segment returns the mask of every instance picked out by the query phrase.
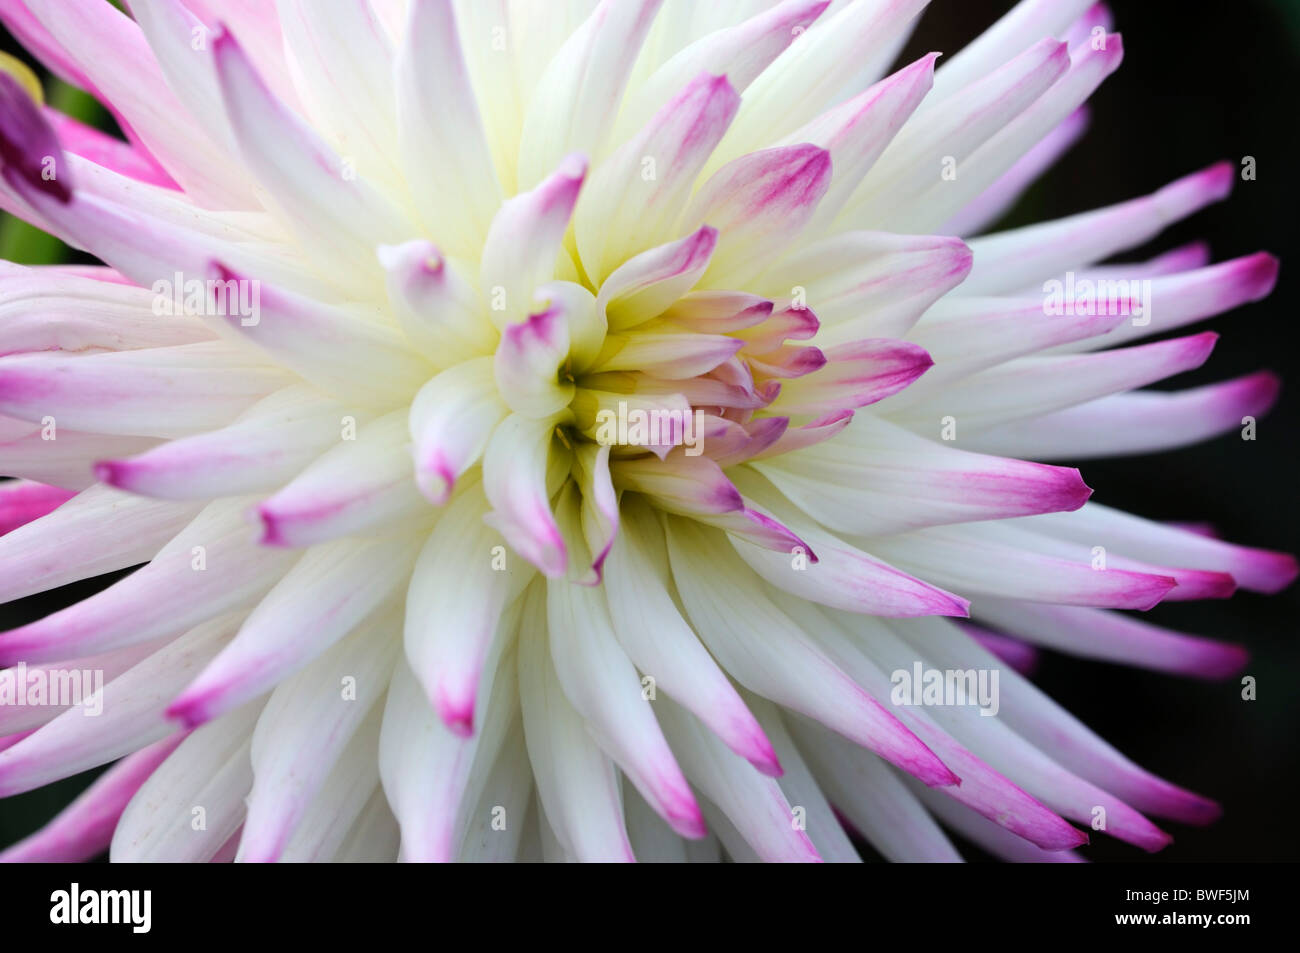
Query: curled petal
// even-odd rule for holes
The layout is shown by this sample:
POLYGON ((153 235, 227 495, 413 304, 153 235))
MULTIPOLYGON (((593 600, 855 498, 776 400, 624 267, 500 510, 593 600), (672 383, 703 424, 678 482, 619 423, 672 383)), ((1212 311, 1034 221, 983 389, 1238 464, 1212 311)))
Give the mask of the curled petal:
POLYGON ((483 487, 493 510, 484 519, 510 543, 513 549, 551 578, 563 576, 569 564, 566 544, 557 524, 551 506, 555 469, 552 462, 561 456, 553 447, 553 437, 558 420, 554 418, 535 419, 513 414, 494 431, 485 452, 483 466, 483 487))

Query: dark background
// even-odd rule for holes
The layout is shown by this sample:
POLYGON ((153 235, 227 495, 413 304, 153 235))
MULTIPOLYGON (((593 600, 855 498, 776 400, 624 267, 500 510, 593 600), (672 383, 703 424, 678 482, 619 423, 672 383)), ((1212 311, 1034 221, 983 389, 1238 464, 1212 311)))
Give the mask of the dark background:
MULTIPOLYGON (((1135 261, 1202 237, 1209 240, 1216 261, 1267 249, 1283 259, 1281 279, 1271 298, 1196 326, 1223 334, 1208 366, 1163 385, 1181 389, 1270 367, 1287 381, 1277 408, 1260 422, 1255 443, 1228 436, 1191 448, 1157 455, 1081 464, 1098 501, 1157 519, 1209 521, 1234 542, 1300 552, 1296 498, 1300 373, 1291 329, 1300 300, 1293 274, 1298 190, 1296 129, 1300 35, 1300 0, 1111 0, 1117 30, 1124 35, 1125 62, 1092 99, 1093 119, 1089 134, 1018 204, 1005 225, 1057 217, 1149 193, 1173 179, 1222 159, 1257 158, 1257 179, 1238 183, 1231 199, 1175 226, 1132 256, 1135 261)), ((1299 773, 1300 653, 1296 638, 1300 586, 1272 598, 1241 593, 1230 600, 1160 605, 1148 615, 1152 622, 1242 643, 1253 653, 1247 672, 1258 678, 1258 701, 1242 702, 1237 680, 1209 683, 1046 654, 1034 678, 1052 696, 1144 767, 1224 803, 1225 818, 1206 830, 1167 825, 1176 842, 1155 856, 1102 837, 1084 852, 1092 860, 1134 862, 1295 860, 1298 840, 1291 812, 1299 773)), ((903 61, 937 49, 951 55, 1013 5, 1009 0, 934 0, 903 61)), ((46 821, 88 781, 82 776, 0 803, 0 846, 14 841, 46 821)), ((0 629, 22 624, 100 588, 102 579, 0 607, 0 629)), ((18 52, 6 36, 3 49, 18 52)))

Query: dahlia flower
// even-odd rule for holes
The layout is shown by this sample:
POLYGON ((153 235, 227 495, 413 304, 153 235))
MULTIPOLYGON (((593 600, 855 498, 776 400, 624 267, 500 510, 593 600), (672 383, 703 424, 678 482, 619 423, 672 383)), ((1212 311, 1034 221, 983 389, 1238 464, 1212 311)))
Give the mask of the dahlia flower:
POLYGON ((1083 130, 1085 101, 1123 56, 1106 7, 1083 0, 1027 0, 940 67, 937 52, 890 72, 927 0, 279 0, 130 0, 3 0, 3 22, 52 73, 98 96, 126 134, 120 141, 59 114, 19 65, 0 76, 1 205, 103 264, 2 268, 0 295, 0 510, 4 600, 138 565, 94 596, 0 635, 0 797, 114 762, 74 804, 4 859, 164 861, 858 860, 851 832, 892 860, 960 860, 944 827, 1008 860, 1071 860, 1093 834, 1156 851, 1171 839, 1151 818, 1208 823, 1218 806, 1137 766, 1056 705, 1017 670, 1033 645, 1203 678, 1238 672, 1240 647, 1162 629, 1123 610, 1288 585, 1295 560, 1101 506, 1070 462, 1175 447, 1237 430, 1269 407, 1278 385, 1267 373, 1175 393, 1134 390, 1205 362, 1213 333, 1134 343, 1266 296, 1278 267, 1265 253, 1210 266, 1200 245, 1137 264, 1102 264, 1229 193, 1237 168, 1224 162, 1143 197, 1037 227, 984 233, 1083 130), (951 674, 975 673, 991 704, 953 702, 951 674))

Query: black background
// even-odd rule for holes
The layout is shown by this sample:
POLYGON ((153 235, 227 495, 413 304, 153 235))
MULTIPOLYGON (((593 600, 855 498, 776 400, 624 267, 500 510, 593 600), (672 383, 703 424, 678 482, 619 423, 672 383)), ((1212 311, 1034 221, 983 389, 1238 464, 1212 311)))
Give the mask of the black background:
MULTIPOLYGON (((1184 388, 1268 367, 1286 381, 1280 402, 1249 443, 1230 435, 1192 448, 1157 455, 1080 464, 1097 501, 1158 519, 1209 521, 1234 542, 1300 552, 1296 499, 1300 377, 1292 328, 1300 298, 1293 276, 1297 203, 1296 136, 1300 0, 1112 0, 1117 30, 1124 35, 1125 62, 1092 99, 1093 119, 1089 134, 1020 203, 1005 224, 1016 225, 1072 213, 1141 195, 1217 160, 1256 157, 1257 180, 1238 183, 1231 199, 1175 226, 1132 257, 1137 260, 1201 237, 1209 240, 1216 261, 1267 249, 1284 260, 1274 296, 1196 327, 1222 333, 1217 349, 1205 367, 1162 386, 1184 388)), ((1295 793, 1300 715, 1300 651, 1296 638, 1300 586, 1275 597, 1237 594, 1232 600, 1157 606, 1150 621, 1242 643, 1253 653, 1247 672, 1258 678, 1258 701, 1243 702, 1236 681, 1208 683, 1046 654, 1034 678, 1045 690, 1136 761, 1171 780, 1222 801, 1226 816, 1210 829, 1169 828, 1176 842, 1155 856, 1101 837, 1084 852, 1092 860, 1136 862, 1291 860, 1296 857, 1295 793)), ((934 0, 903 61, 932 50, 953 53, 1013 5, 1007 0, 934 0)), ((0 803, 0 845, 10 843, 46 821, 86 783, 83 776, 0 803)), ((102 579, 0 607, 0 628, 22 624, 101 587, 102 579)))

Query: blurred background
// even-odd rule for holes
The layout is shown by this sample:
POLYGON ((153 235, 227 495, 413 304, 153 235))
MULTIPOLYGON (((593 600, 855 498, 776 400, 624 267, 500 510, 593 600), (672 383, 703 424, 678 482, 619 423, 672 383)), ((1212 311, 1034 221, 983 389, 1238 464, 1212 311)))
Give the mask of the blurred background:
MULTIPOLYGON (((1222 159, 1256 158, 1257 180, 1238 183, 1232 198, 1177 225, 1130 257, 1138 261, 1193 240, 1208 239, 1216 261, 1267 249, 1284 260, 1279 285, 1271 298, 1196 326, 1223 334, 1207 366, 1160 386, 1178 390, 1270 367, 1286 380, 1279 404, 1260 424, 1254 443, 1231 435, 1184 450, 1112 461, 1081 462, 1096 501, 1160 520, 1208 521, 1233 542, 1300 552, 1297 506, 1300 375, 1292 328, 1300 303, 1293 267, 1300 178, 1295 169, 1300 63, 1300 0, 1110 0, 1125 47, 1125 62, 1093 98, 1089 134, 1010 212, 1004 227, 1055 218, 1149 193, 1172 180, 1222 159)), ((1300 645, 1296 639, 1300 585, 1272 598, 1239 593, 1230 600, 1161 605, 1147 615, 1156 624, 1242 643, 1253 655, 1246 672, 1258 680, 1258 700, 1242 701, 1238 680, 1207 683, 1045 653, 1033 680, 1132 759, 1167 779, 1218 799, 1225 807, 1223 820, 1204 830, 1165 824, 1176 842, 1155 856, 1099 836, 1084 852, 1090 860, 1140 863, 1296 860, 1298 836, 1290 814, 1300 767, 1300 645)), ((902 60, 906 63, 931 50, 952 54, 1014 5, 1010 0, 934 0, 902 60)), ((94 777, 92 773, 0 802, 0 846, 14 842, 48 820, 94 777)), ((77 260, 55 240, 0 213, 0 258, 27 264, 77 260)), ((108 576, 0 607, 0 630, 23 624, 100 589, 118 576, 108 576)), ((109 129, 112 121, 91 98, 42 74, 48 101, 84 121, 109 129)), ((32 62, 5 34, 2 49, 32 62)))

